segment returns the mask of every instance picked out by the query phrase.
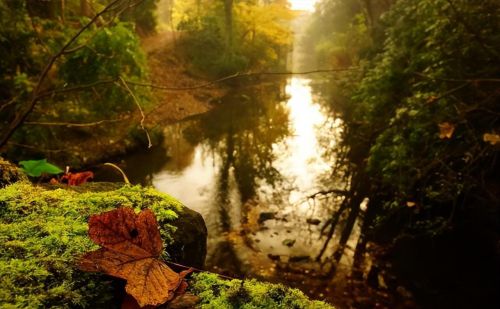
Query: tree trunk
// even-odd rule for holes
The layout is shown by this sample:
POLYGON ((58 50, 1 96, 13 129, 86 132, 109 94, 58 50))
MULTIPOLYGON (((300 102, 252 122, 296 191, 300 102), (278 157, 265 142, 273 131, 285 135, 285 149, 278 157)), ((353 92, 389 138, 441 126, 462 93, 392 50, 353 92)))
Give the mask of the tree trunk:
POLYGON ((91 17, 91 15, 92 15, 90 6, 88 2, 90 0, 80 0, 80 13, 82 16, 91 17))
POLYGON ((226 44, 226 52, 229 53, 232 51, 233 45, 233 7, 234 1, 232 0, 223 0, 224 2, 225 23, 226 44))
POLYGON ((370 237, 370 233, 371 227, 376 217, 377 212, 379 208, 379 203, 371 199, 367 206, 367 209, 364 217, 359 239, 355 251, 353 261, 353 266, 352 268, 353 276, 358 278, 362 277, 362 272, 359 271, 364 262, 364 257, 366 250, 367 243, 370 237))

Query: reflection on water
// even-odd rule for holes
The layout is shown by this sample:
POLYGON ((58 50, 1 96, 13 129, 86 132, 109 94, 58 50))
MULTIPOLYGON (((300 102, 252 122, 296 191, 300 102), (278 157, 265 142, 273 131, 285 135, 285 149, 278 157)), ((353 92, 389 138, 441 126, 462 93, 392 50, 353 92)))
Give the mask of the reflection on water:
MULTIPOLYGON (((208 245, 208 265, 217 266, 230 274, 261 275, 272 279, 275 269, 268 256, 285 260, 290 258, 313 259, 318 252, 323 241, 319 241, 321 226, 340 200, 318 205, 306 197, 318 191, 321 175, 330 170, 331 164, 323 159, 323 150, 318 140, 319 136, 328 134, 330 141, 338 130, 340 123, 325 116, 321 107, 312 93, 309 79, 294 77, 280 82, 235 90, 224 98, 221 103, 209 112, 190 122, 176 124, 165 128, 165 139, 164 146, 167 150, 161 164, 161 168, 152 173, 150 181, 156 188, 177 198, 191 208, 201 213, 207 224, 209 234, 208 245)), ((140 166, 129 164, 128 170, 141 170, 140 166)), ((134 178, 136 182, 146 182, 146 178, 134 178)))
MULTIPOLYGON (((319 238, 319 226, 308 226, 306 219, 328 218, 331 207, 316 207, 306 197, 319 189, 317 184, 320 176, 331 167, 321 156, 323 151, 318 141, 318 135, 327 128, 337 130, 339 123, 328 121, 312 94, 308 79, 294 77, 287 80, 282 85, 278 84, 246 88, 232 93, 225 97, 220 105, 197 120, 171 126, 165 129, 165 145, 168 149, 169 160, 164 163, 163 169, 152 176, 152 184, 157 188, 172 195, 202 214, 206 221, 209 233, 208 246, 208 265, 218 265, 220 260, 228 260, 220 256, 221 252, 235 256, 243 254, 240 249, 238 253, 228 251, 227 234, 248 227, 244 224, 257 222, 262 212, 276 212, 278 217, 261 223, 248 234, 247 244, 254 250, 260 251, 266 260, 268 254, 275 255, 302 256, 316 254, 322 242, 312 240, 319 238), (293 246, 282 245, 286 239, 295 240, 293 246)), ((233 258, 232 264, 240 262, 233 258)))

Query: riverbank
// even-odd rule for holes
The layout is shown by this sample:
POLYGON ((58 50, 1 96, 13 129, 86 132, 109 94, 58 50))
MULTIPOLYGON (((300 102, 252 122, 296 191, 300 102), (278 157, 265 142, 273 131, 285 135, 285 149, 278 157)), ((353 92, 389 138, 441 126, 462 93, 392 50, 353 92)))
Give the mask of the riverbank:
MULTIPOLYGON (((83 166, 92 166, 101 162, 141 149, 148 149, 149 139, 154 146, 161 145, 163 138, 163 127, 195 115, 204 113, 213 108, 216 101, 226 93, 226 89, 219 84, 193 89, 184 89, 208 83, 206 79, 189 74, 187 68, 188 64, 176 50, 176 34, 169 32, 163 32, 141 39, 141 45, 147 57, 149 80, 146 84, 151 92, 150 103, 138 101, 142 108, 123 113, 114 119, 95 122, 84 125, 73 125, 63 126, 66 130, 64 135, 55 139, 41 141, 37 146, 10 141, 5 156, 16 161, 25 159, 46 158, 50 161, 62 165, 68 165, 74 168, 79 168, 83 166), (163 90, 155 88, 156 86, 171 88, 171 90, 163 90), (141 121, 144 126, 145 130, 141 126, 141 121)), ((140 86, 129 85, 133 91, 140 86)))
MULTIPOLYGON (((226 89, 220 85, 191 89, 184 89, 206 83, 206 79, 190 75, 187 69, 188 65, 181 55, 176 52, 176 44, 180 37, 178 33, 168 32, 163 32, 141 39, 141 45, 147 56, 149 73, 150 85, 171 88, 173 90, 165 90, 151 87, 153 105, 144 112, 144 125, 152 141, 153 147, 161 144, 163 137, 163 127, 193 116, 204 113, 213 108, 216 101, 226 93, 226 89)), ((105 159, 119 156, 141 148, 147 149, 148 143, 146 132, 139 127, 143 116, 137 111, 131 115, 129 120, 122 123, 115 136, 92 137, 92 141, 79 151, 81 162, 86 165, 90 165, 101 162, 105 159), (136 123, 137 127, 130 133, 130 123, 136 123)))

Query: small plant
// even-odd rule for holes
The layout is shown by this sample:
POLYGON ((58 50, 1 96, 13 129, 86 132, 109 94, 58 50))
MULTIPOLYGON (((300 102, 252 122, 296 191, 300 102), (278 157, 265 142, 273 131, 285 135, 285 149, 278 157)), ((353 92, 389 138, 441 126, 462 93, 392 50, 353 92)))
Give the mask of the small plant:
POLYGON ((56 166, 50 163, 49 164, 45 158, 41 160, 35 160, 21 161, 18 163, 22 166, 22 170, 28 175, 32 177, 39 177, 44 174, 51 175, 55 175, 59 174, 63 172, 63 170, 56 166))

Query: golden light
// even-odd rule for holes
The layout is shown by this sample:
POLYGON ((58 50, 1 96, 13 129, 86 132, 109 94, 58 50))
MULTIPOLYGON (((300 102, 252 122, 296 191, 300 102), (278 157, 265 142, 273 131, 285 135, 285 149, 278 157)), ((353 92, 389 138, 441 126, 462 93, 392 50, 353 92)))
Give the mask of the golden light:
POLYGON ((316 4, 317 0, 289 0, 290 5, 291 3, 291 8, 294 10, 299 10, 313 12, 315 7, 315 2, 316 4))

